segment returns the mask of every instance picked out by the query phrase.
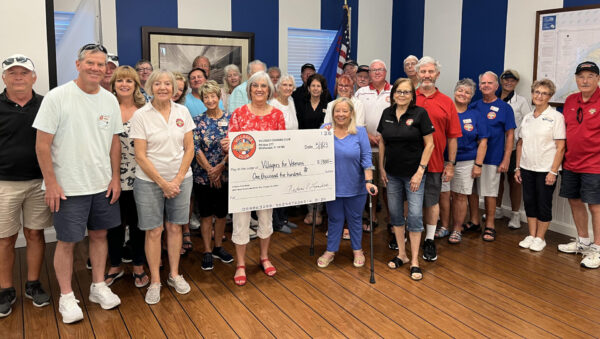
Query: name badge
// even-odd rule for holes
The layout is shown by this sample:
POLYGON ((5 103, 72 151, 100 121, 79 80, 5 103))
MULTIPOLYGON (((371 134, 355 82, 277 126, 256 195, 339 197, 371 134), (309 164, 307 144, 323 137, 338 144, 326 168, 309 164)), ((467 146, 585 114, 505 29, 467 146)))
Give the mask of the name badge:
POLYGON ((226 121, 219 121, 218 123, 218 127, 226 127, 228 126, 228 122, 226 121))
POLYGON ((472 123, 472 120, 470 119, 463 119, 463 123, 467 124, 468 123, 472 123))
POLYGON ((551 123, 555 120, 552 119, 547 117, 543 117, 542 119, 543 121, 547 121, 551 123))
POLYGON ((389 120, 385 120, 385 122, 390 123, 396 123, 393 121, 389 120))
POLYGON ((490 109, 491 110, 495 112, 498 112, 499 110, 499 108, 495 106, 491 106, 490 109))

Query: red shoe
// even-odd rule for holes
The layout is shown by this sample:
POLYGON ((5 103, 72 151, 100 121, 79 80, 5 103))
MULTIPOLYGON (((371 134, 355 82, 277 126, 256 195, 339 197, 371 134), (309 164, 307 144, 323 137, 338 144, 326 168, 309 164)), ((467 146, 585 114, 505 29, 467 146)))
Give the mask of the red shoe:
MULTIPOLYGON (((247 280, 247 278, 244 271, 244 275, 236 276, 234 276, 234 280, 235 284, 239 286, 243 286, 246 284, 247 280)), ((241 265, 243 266, 238 266, 237 265, 236 270, 240 269, 244 269, 245 271, 245 266, 241 265)))
POLYGON ((271 261, 267 258, 265 259, 261 259, 260 262, 262 268, 265 274, 270 277, 274 276, 276 273, 277 272, 275 267, 273 266, 266 268, 265 268, 264 264, 265 262, 269 262, 271 261))

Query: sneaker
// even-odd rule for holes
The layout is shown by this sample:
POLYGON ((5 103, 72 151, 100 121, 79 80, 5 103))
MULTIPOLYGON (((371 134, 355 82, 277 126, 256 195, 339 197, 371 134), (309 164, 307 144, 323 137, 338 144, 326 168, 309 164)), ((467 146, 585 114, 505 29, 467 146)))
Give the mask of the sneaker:
POLYGON ((561 252, 566 253, 574 253, 576 254, 581 253, 583 254, 589 251, 590 246, 589 245, 585 245, 581 243, 577 239, 576 241, 565 244, 559 244, 557 249, 561 252))
POLYGON ((12 311, 12 306, 16 300, 16 291, 14 287, 0 289, 0 318, 8 316, 12 311))
POLYGON ((586 268, 593 269, 600 267, 600 248, 595 246, 592 246, 588 252, 584 254, 583 259, 580 264, 581 266, 586 268))
POLYGON ((180 294, 185 294, 189 293, 191 289, 189 284, 187 283, 183 277, 183 275, 179 275, 174 278, 169 275, 169 277, 167 281, 168 285, 175 288, 176 292, 180 294))
POLYGON ((285 221, 284 224, 285 225, 292 229, 294 229, 298 228, 298 225, 294 223, 289 221, 285 221))
POLYGON ((214 247, 212 253, 212 257, 215 258, 219 259, 224 263, 230 263, 234 261, 234 259, 231 254, 229 254, 226 250, 221 247, 214 247))
POLYGON ((37 307, 41 307, 49 305, 50 297, 43 289, 39 281, 27 281, 25 285, 25 296, 28 298, 33 300, 33 305, 37 307))
POLYGON ((388 247, 393 250, 398 250, 398 245, 395 236, 393 236, 389 242, 388 247))
POLYGON ((425 240, 422 246, 423 250, 423 254, 422 258, 426 260, 427 261, 436 261, 437 259, 436 247, 434 241, 434 240, 429 239, 425 239, 425 240))
POLYGON ((130 246, 126 245, 125 245, 122 250, 122 257, 121 259, 122 263, 131 263, 132 261, 132 249, 130 246))
POLYGON ((189 223, 189 228, 193 230, 199 229, 201 227, 201 223, 197 216, 193 213, 191 216, 189 223))
POLYGON ((145 301, 146 303, 151 305, 153 304, 157 304, 160 300, 160 296, 161 284, 159 283, 152 283, 148 288, 147 292, 145 296, 145 301))
POLYGON ((210 252, 205 252, 203 255, 202 263, 201 265, 201 269, 206 271, 214 269, 213 268, 213 258, 210 252))
POLYGON ((529 249, 533 242, 535 238, 534 237, 529 235, 525 239, 520 242, 519 241, 519 246, 526 249, 529 249))
POLYGON ((291 234, 292 232, 291 228, 287 226, 285 224, 278 227, 273 227, 273 231, 278 232, 280 232, 286 234, 291 234))
POLYGON ((100 304, 101 307, 106 310, 111 309, 119 305, 120 305, 121 301, 119 297, 111 291, 111 289, 107 286, 105 282, 95 283, 91 283, 89 299, 92 302, 100 304))
POLYGON ((250 224, 250 226, 254 228, 258 227, 259 224, 257 219, 255 219, 251 217, 250 224))
POLYGON ((249 236, 250 240, 256 239, 258 236, 256 230, 255 230, 251 228, 249 230, 249 236))
POLYGON ((521 228, 520 217, 520 213, 518 212, 512 212, 512 215, 508 223, 508 227, 511 229, 517 229, 521 228))
POLYGON ((543 250, 546 246, 546 244, 545 240, 538 237, 537 237, 535 238, 534 238, 532 243, 529 248, 530 250, 538 252, 543 250))
POLYGON ((88 258, 86 262, 86 267, 88 270, 92 270, 92 267, 90 259, 88 258))
POLYGON ((78 306, 79 300, 76 299, 73 292, 66 295, 61 295, 59 301, 59 312, 61 313, 63 322, 68 324, 73 323, 79 321, 83 319, 83 313, 80 307, 78 306))

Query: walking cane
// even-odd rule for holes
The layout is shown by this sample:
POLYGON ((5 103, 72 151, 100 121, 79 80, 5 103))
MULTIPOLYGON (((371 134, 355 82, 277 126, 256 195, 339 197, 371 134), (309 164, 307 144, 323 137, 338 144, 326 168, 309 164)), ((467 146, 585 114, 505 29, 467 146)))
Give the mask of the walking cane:
POLYGON ((311 243, 310 248, 310 256, 314 256, 314 240, 315 236, 316 220, 316 216, 317 204, 314 204, 313 206, 313 210, 312 221, 313 219, 312 226, 311 243))
MULTIPOLYGON (((372 203, 372 196, 373 195, 369 194, 369 213, 370 235, 370 259, 371 265, 370 272, 371 270, 370 282, 371 284, 375 284, 374 270, 374 263, 373 242, 373 235, 374 231, 373 226, 372 203)), ((375 189, 372 187, 370 190, 371 193, 375 193, 375 189)))

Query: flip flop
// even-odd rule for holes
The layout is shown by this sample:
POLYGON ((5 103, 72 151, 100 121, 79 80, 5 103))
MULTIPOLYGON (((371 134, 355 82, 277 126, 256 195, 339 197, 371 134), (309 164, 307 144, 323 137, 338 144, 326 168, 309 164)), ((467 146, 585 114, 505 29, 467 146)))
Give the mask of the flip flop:
POLYGON ((108 287, 112 285, 113 283, 124 275, 124 270, 121 270, 121 271, 111 274, 105 274, 105 281, 109 279, 111 279, 112 280, 108 283, 106 283, 107 288, 108 287))
POLYGON ((147 276, 147 274, 145 271, 139 274, 133 273, 134 283, 135 287, 140 288, 142 288, 148 285, 149 283, 149 279, 144 283, 138 284, 137 281, 139 278, 139 281, 143 281, 143 278, 147 276))

